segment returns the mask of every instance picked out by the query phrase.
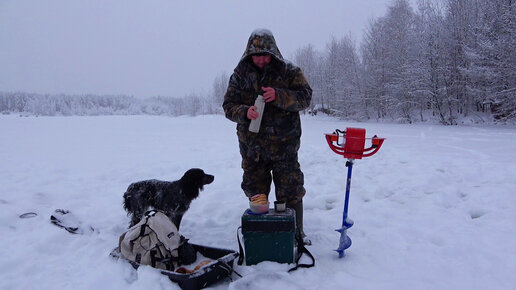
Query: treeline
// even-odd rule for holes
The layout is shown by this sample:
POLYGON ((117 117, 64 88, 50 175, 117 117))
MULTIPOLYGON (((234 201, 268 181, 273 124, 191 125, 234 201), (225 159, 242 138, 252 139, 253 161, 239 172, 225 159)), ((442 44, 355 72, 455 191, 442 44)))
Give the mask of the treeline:
POLYGON ((385 16, 372 21, 368 27, 363 40, 358 47, 351 37, 335 38, 328 43, 326 51, 316 51, 311 44, 297 50, 294 60, 303 70, 314 91, 313 109, 317 109, 342 117, 360 120, 367 119, 388 119, 409 123, 432 119, 444 124, 456 124, 458 119, 466 118, 482 120, 487 116, 501 121, 516 120, 516 0, 466 0, 420 1, 414 11, 407 0, 396 0, 391 4, 385 16))
POLYGON ((193 116, 207 114, 212 114, 216 113, 219 105, 213 105, 213 98, 203 97, 195 95, 189 95, 182 98, 162 97, 155 97, 144 99, 140 99, 132 96, 92 95, 48 95, 14 92, 0 92, 0 113, 20 113, 41 116, 51 116, 90 115, 135 115, 142 114, 176 116, 185 115, 189 115, 193 116))

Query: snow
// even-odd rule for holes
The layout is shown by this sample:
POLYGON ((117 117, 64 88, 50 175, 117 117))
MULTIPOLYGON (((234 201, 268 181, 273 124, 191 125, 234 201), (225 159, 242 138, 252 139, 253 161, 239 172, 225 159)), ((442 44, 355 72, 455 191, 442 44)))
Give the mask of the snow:
POLYGON ((273 34, 269 29, 263 28, 259 28, 257 29, 256 29, 252 32, 251 37, 260 36, 273 36, 273 34))
MULTIPOLYGON (((320 116, 302 117, 303 131, 300 162, 305 175, 305 230, 313 242, 308 248, 316 258, 316 267, 287 273, 291 265, 266 262, 251 266, 234 266, 245 277, 213 285, 215 289, 396 289, 513 289, 516 284, 516 177, 516 129, 500 127, 416 125, 353 123, 320 116), (368 136, 376 135, 388 138, 378 153, 354 163, 348 216, 356 223, 347 232, 353 243, 342 260, 334 250, 338 246, 339 234, 333 230, 341 226, 346 174, 345 159, 329 150, 323 134, 348 127, 366 128, 368 136)), ((117 244, 119 236, 130 222, 122 207, 122 195, 130 183, 146 179, 176 180, 189 168, 199 167, 215 176, 215 181, 206 187, 183 218, 181 232, 195 243, 237 250, 236 231, 248 202, 240 188, 241 172, 235 125, 221 116, 176 117, 133 116, 61 117, 21 117, 10 115, 0 117, 0 232, 2 241, 0 249, 0 289, 178 289, 177 285, 149 267, 141 267, 136 273, 128 264, 111 259, 108 254, 117 244), (51 224, 48 217, 58 208, 71 210, 85 225, 92 225, 97 231, 82 235, 73 235, 51 224), (36 217, 21 219, 20 214, 36 212, 36 217)))

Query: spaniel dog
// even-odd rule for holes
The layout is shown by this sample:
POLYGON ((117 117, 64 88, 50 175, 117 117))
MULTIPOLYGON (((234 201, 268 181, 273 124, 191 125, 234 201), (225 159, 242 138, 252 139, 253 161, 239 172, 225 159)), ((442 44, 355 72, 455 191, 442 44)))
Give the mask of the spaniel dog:
POLYGON ((131 219, 129 228, 138 223, 143 217, 146 212, 151 209, 162 210, 174 223, 179 228, 182 217, 188 209, 193 199, 197 198, 204 185, 214 182, 214 176, 207 174, 202 170, 197 168, 193 168, 185 172, 182 178, 173 182, 156 180, 148 180, 132 183, 124 194, 123 208, 124 207, 131 219))

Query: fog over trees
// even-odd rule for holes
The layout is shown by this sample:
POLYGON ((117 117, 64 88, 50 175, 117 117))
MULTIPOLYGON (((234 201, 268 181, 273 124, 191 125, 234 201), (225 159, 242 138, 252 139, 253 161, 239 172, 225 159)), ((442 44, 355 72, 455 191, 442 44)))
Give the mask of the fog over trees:
MULTIPOLYGON (((394 0, 384 16, 370 21, 360 44, 349 35, 330 38, 324 51, 318 51, 311 43, 299 48, 291 60, 301 67, 313 90, 313 101, 307 113, 330 114, 345 119, 391 121, 406 123, 431 121, 447 125, 457 124, 461 120, 467 119, 473 122, 514 122, 516 118, 516 0, 419 0, 416 8, 411 6, 407 0, 394 0)), ((182 115, 223 114, 221 106, 230 75, 224 72, 215 77, 210 92, 205 94, 191 94, 181 98, 165 97, 156 97, 144 99, 128 96, 68 95, 46 95, 15 92, 0 92, 0 113, 24 113, 38 115, 152 114, 177 116, 182 115)))

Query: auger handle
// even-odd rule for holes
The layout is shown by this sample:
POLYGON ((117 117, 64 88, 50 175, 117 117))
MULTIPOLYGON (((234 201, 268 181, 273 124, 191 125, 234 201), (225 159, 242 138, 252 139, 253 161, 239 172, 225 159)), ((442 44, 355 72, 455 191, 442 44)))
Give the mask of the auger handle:
MULTIPOLYGON (((381 147, 386 138, 380 138, 376 136, 378 135, 374 135, 371 139, 371 143, 372 143, 371 147, 363 149, 364 155, 363 153, 362 157, 369 157, 375 154, 381 147), (365 153, 365 152, 369 152, 370 153, 365 153)), ((344 155, 346 153, 344 149, 344 147, 340 147, 335 145, 334 142, 338 145, 340 145, 338 143, 339 135, 334 132, 335 133, 329 134, 325 134, 326 139, 329 146, 331 150, 340 155, 344 155)), ((370 138, 365 138, 368 139, 370 138)))
POLYGON ((339 147, 334 145, 333 142, 337 142, 338 144, 338 140, 339 136, 335 133, 331 133, 333 134, 325 134, 326 139, 329 146, 331 150, 340 155, 344 155, 344 149, 343 147, 339 147))
POLYGON ((374 135, 371 140, 372 146, 366 149, 364 149, 364 152, 369 152, 367 151, 373 150, 373 151, 366 154, 363 154, 363 157, 368 157, 373 155, 379 150, 383 143, 385 139, 386 138, 379 138, 375 135, 374 135))

